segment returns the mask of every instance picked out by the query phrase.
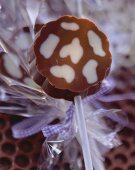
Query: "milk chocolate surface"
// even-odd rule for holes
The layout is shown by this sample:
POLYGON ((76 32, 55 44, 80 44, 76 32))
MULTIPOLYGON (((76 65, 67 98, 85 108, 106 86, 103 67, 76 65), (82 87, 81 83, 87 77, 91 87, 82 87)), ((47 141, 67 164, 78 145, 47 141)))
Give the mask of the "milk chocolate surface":
POLYGON ((82 18, 78 18, 71 16, 64 16, 55 21, 50 22, 43 26, 38 34, 34 43, 33 48, 34 53, 32 54, 36 57, 36 61, 37 71, 44 79, 44 84, 42 80, 42 86, 47 93, 54 97, 63 98, 67 98, 63 95, 58 94, 61 92, 62 94, 69 93, 73 96, 80 94, 87 91, 87 94, 90 94, 94 92, 99 88, 101 82, 105 77, 108 73, 110 68, 112 59, 111 60, 111 55, 109 49, 109 43, 107 38, 103 32, 101 32, 93 22, 87 19, 82 18))

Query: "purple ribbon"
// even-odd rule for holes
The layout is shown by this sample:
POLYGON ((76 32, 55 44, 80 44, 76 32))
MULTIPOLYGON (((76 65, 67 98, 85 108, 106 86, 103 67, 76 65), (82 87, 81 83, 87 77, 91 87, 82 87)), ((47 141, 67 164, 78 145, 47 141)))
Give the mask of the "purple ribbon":
MULTIPOLYGON (((72 126, 74 109, 74 105, 72 104, 69 108, 66 113, 66 117, 64 121, 61 123, 54 125, 48 125, 53 119, 52 117, 51 121, 49 118, 48 122, 44 116, 38 116, 30 118, 28 118, 21 122, 17 124, 12 127, 13 136, 16 138, 22 138, 27 137, 39 132, 40 131, 42 131, 44 136, 47 137, 49 137, 58 134, 62 136, 64 138, 68 138, 69 134, 69 130, 71 135, 72 131, 72 126)), ((83 100, 86 102, 90 102, 94 101, 100 96, 106 93, 112 89, 112 86, 109 85, 107 81, 106 80, 104 84, 103 82, 101 89, 96 94, 89 96, 83 100)))
POLYGON ((66 117, 64 121, 62 123, 54 125, 47 125, 50 123, 54 120, 54 117, 50 115, 47 119, 47 117, 46 115, 44 116, 38 116, 30 118, 28 118, 17 124, 12 127, 12 132, 14 137, 17 138, 24 138, 30 136, 39 132, 42 130, 43 134, 45 137, 49 137, 58 134, 60 134, 64 139, 69 137, 69 133, 68 133, 70 129, 72 123, 73 117, 74 107, 75 106, 71 105, 66 113, 66 117))
POLYGON ((135 100, 135 94, 131 93, 127 93, 129 94, 122 94, 116 95, 102 96, 99 97, 99 100, 103 102, 113 102, 123 100, 135 100))
POLYGON ((46 126, 54 120, 55 119, 51 116, 47 118, 46 115, 44 116, 38 116, 25 119, 21 122, 16 124, 17 125, 12 126, 12 132, 14 137, 17 138, 24 138, 35 134, 41 131, 41 129, 45 126, 46 126))
POLYGON ((43 135, 48 138, 51 136, 58 134, 63 137, 63 139, 69 138, 69 131, 72 126, 73 121, 74 105, 72 104, 69 108, 67 112, 66 113, 66 117, 62 124, 47 126, 43 128, 42 129, 43 135))
MULTIPOLYGON (((59 135, 63 137, 63 139, 71 137, 71 135, 73 131, 73 120, 74 110, 74 106, 72 103, 71 105, 67 111, 66 114, 65 120, 59 123, 60 124, 51 125, 47 125, 52 121, 54 120, 53 116, 51 116, 48 118, 45 117, 47 116, 38 116, 30 118, 28 118, 17 124, 12 127, 13 136, 16 138, 22 138, 30 136, 41 131, 45 137, 49 138, 50 136, 59 135)), ((114 88, 114 83, 110 80, 106 81, 104 81, 101 88, 96 94, 88 96, 82 100, 87 103, 92 104, 98 109, 104 108, 103 107, 99 101, 108 102, 112 102, 118 100, 133 99, 134 101, 135 97, 134 95, 129 93, 128 95, 124 94, 125 95, 116 95, 104 96, 102 95, 106 94, 114 88)), ((124 121, 116 118, 110 117, 113 120, 134 130, 135 130, 135 126, 133 123, 131 126, 131 123, 127 125, 124 121)))

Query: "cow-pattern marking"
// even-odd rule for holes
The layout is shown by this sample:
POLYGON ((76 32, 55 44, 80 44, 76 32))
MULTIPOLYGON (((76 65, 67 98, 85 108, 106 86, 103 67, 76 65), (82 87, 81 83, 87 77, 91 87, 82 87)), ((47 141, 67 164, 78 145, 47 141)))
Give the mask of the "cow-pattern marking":
POLYGON ((104 57, 106 54, 103 49, 102 47, 102 43, 101 39, 94 31, 90 30, 89 29, 87 36, 88 34, 89 45, 92 46, 93 49, 95 54, 101 56, 99 57, 104 57))
POLYGON ((62 28, 66 30, 77 31, 79 29, 79 25, 78 24, 73 22, 71 23, 66 22, 62 22, 61 25, 62 28))
POLYGON ((95 83, 98 79, 98 78, 97 74, 96 69, 98 65, 97 61, 92 59, 88 61, 84 66, 82 70, 82 72, 88 83, 88 84, 92 84, 95 83))
POLYGON ((20 62, 18 58, 16 58, 18 57, 12 54, 4 54, 4 58, 3 56, 4 62, 4 66, 6 70, 8 73, 9 74, 13 77, 16 78, 20 78, 18 79, 22 78, 23 74, 20 68, 20 62))
POLYGON ((49 59, 52 55, 60 40, 60 39, 57 35, 53 34, 50 34, 47 38, 41 45, 40 49, 40 53, 44 56, 45 59, 49 59))
POLYGON ((80 46, 80 42, 79 38, 74 38, 71 43, 62 47, 60 51, 60 56, 61 58, 65 58, 69 56, 70 56, 71 60, 74 64, 77 64, 83 56, 83 49, 81 45, 80 46))
POLYGON ((52 73, 52 75, 58 78, 64 78, 67 83, 71 83, 75 78, 75 73, 74 69, 70 66, 65 64, 65 65, 60 66, 56 65, 57 66, 53 66, 50 68, 50 72, 52 73))

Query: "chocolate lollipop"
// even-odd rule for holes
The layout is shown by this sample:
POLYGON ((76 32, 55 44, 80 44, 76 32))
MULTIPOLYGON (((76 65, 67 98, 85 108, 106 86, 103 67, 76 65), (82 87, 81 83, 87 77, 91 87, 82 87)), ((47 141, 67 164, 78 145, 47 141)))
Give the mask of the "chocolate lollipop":
POLYGON ((97 27, 93 22, 87 19, 70 16, 64 16, 55 21, 50 22, 43 26, 41 30, 38 34, 35 41, 31 51, 32 55, 36 56, 36 61, 31 61, 36 63, 36 69, 33 63, 34 73, 37 76, 33 76, 34 80, 41 85, 45 92, 51 96, 55 98, 63 98, 69 100, 73 100, 74 96, 83 94, 87 91, 87 95, 93 93, 100 87, 101 81, 105 78, 108 73, 110 69, 112 59, 109 49, 109 43, 107 38, 97 27), (39 83, 39 77, 42 77, 42 81, 39 83))

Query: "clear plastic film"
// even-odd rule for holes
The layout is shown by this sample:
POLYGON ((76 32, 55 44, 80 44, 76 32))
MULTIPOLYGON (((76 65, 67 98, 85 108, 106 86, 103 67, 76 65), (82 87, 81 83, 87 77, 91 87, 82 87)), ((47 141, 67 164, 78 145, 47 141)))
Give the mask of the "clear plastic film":
POLYGON ((1 43, 5 50, 7 52, 12 53, 10 52, 17 54, 17 56, 20 60, 22 65, 26 67, 26 66, 28 59, 27 55, 26 54, 29 47, 32 42, 32 38, 30 32, 30 21, 28 17, 26 9, 23 8, 23 5, 21 8, 20 5, 19 0, 15 0, 11 2, 4 1, 2 0, 0 6, 1 4, 1 11, 0 20, 1 24, 0 29, 0 37, 1 43), (24 15, 25 13, 25 17, 24 15))
MULTIPOLYGON (((52 168, 58 160, 55 157, 59 156, 62 152, 64 150, 66 156, 65 160, 70 162, 74 170, 78 170, 80 166, 76 163, 77 154, 80 149, 74 145, 73 146, 75 153, 71 157, 68 152, 71 147, 72 138, 76 137, 80 142, 78 135, 78 128, 74 121, 74 108, 73 103, 62 99, 55 99, 49 96, 43 91, 42 87, 35 82, 31 70, 32 63, 30 61, 35 59, 34 55, 30 53, 30 50, 36 34, 42 25, 63 15, 72 15, 94 19, 101 28, 108 34, 114 58, 115 65, 134 66, 134 50, 133 46, 134 42, 133 38, 134 32, 133 26, 135 21, 134 14, 135 3, 131 0, 127 1, 106 0, 102 2, 101 0, 42 0, 15 0, 9 1, 1 0, 0 5, 0 41, 1 51, 4 50, 0 54, 0 101, 1 99, 0 107, 0 111, 5 113, 19 115, 27 117, 32 117, 32 119, 28 119, 17 126, 13 127, 14 135, 15 137, 20 138, 29 136, 42 130, 43 134, 49 136, 43 145, 42 162, 39 166, 39 169, 44 169, 48 164, 48 170, 52 168), (59 123, 54 126, 50 125, 49 124, 56 119, 59 119, 59 123), (50 157, 46 157, 45 152, 46 148, 49 156, 50 157), (124 57, 130 54, 129 61, 124 57), (51 138, 51 134, 58 136, 53 139, 51 138), (122 59, 117 60, 118 55, 122 59), (31 128, 26 128, 28 124, 31 128), (63 144, 67 143, 66 148, 63 144), (37 29, 35 26, 41 26, 37 29)), ((119 110, 113 110, 98 109, 101 105, 95 101, 99 96, 104 100, 104 87, 100 92, 92 96, 90 96, 89 101, 84 99, 84 103, 86 102, 90 104, 90 106, 84 104, 84 109, 87 131, 88 129, 89 144, 94 147, 91 149, 92 160, 95 165, 97 164, 96 169, 98 169, 98 163, 101 165, 103 161, 103 153, 120 144, 119 140, 117 138, 117 132, 121 130, 121 126, 116 126, 112 130, 111 124, 107 125, 108 120, 115 118, 114 121, 119 123, 123 126, 127 126, 127 120, 115 112, 119 112, 119 110), (91 105, 97 106, 97 110, 94 110, 91 105)), ((105 92, 109 92, 106 87, 105 92)))
MULTIPOLYGON (((35 83, 30 80, 32 76, 30 72, 29 57, 30 57, 28 51, 32 43, 32 39, 35 35, 34 32, 34 28, 36 24, 44 24, 47 22, 55 19, 62 15, 70 14, 72 15, 81 16, 94 19, 102 28, 109 36, 110 41, 112 46, 112 51, 118 54, 113 54, 114 58, 119 54, 123 61, 119 63, 130 65, 130 63, 134 66, 134 62, 130 60, 132 62, 126 61, 126 63, 122 53, 126 49, 123 44, 128 46, 129 50, 131 46, 129 45, 133 44, 132 40, 130 41, 130 37, 132 37, 134 20, 133 15, 134 17, 134 10, 131 8, 135 6, 133 1, 123 1, 125 2, 120 1, 116 3, 115 0, 110 2, 106 0, 107 1, 102 2, 98 0, 93 1, 89 0, 81 1, 83 0, 75 1, 77 0, 66 1, 62 0, 58 1, 41 1, 27 0, 23 1, 17 0, 13 0, 9 6, 6 1, 1 1, 1 12, 0 19, 1 23, 0 30, 0 35, 2 46, 4 46, 10 57, 15 62, 14 66, 17 65, 16 67, 22 67, 22 72, 26 72, 28 74, 26 79, 27 83, 21 80, 21 82, 15 81, 11 75, 8 78, 12 78, 7 80, 7 76, 2 73, 2 79, 7 82, 11 86, 17 84, 25 94, 29 92, 23 88, 21 86, 29 87, 26 85, 32 83, 35 91, 41 91, 42 95, 44 92, 40 88, 35 85, 35 83), (36 3, 36 10, 35 7, 35 2, 36 3), (126 9, 124 7, 126 3, 126 9), (122 36, 119 39, 118 36, 122 36), (114 51, 113 49, 114 47, 116 47, 114 51), (19 60, 16 62, 16 58, 19 60), (127 20, 124 18, 128 18, 127 20), (119 49, 122 48, 122 50, 119 49)), ((125 55, 130 54, 128 49, 124 54, 125 55)), ((115 66, 118 64, 114 59, 115 66)), ((29 88, 31 88, 30 84, 29 88)))
POLYGON ((51 148, 51 152, 52 154, 52 149, 54 154, 55 152, 55 160, 51 155, 49 150, 49 152, 47 151, 46 142, 43 145, 43 146, 39 161, 38 162, 38 169, 41 170, 47 168, 49 170, 56 168, 59 161, 64 164, 67 165, 69 164, 69 167, 74 170, 78 170, 82 168, 83 168, 83 164, 81 159, 82 158, 77 156, 81 153, 81 150, 76 140, 74 138, 72 141, 72 145, 70 144, 65 146, 63 140, 59 140, 59 141, 55 139, 55 141, 51 141, 51 145, 53 145, 53 149, 51 148), (57 155, 56 153, 57 150, 57 155), (64 151, 63 149, 64 147, 64 151))
MULTIPOLYGON (((29 102, 30 104, 32 101, 38 105, 42 105, 45 106, 50 105, 61 109, 64 110, 66 109, 66 104, 68 107, 68 102, 65 101, 61 99, 62 100, 56 100, 50 97, 46 94, 45 93, 40 86, 35 83, 31 77, 29 71, 23 67, 19 58, 16 53, 12 53, 8 52, 10 53, 1 53, 0 60, 1 66, 2 66, 0 70, 0 75, 1 81, 4 83, 1 83, 1 88, 3 88, 3 94, 5 91, 5 95, 8 95, 8 103, 9 101, 10 100, 15 101, 16 99, 16 103, 20 103, 19 100, 22 103, 27 103, 28 99, 30 99, 29 102)), ((5 100, 7 100, 6 97, 5 100)))
MULTIPOLYGON (((83 101, 84 110, 84 114, 88 136, 88 143, 90 147, 91 160, 94 168, 97 170, 100 168, 101 169, 105 169, 104 164, 104 153, 115 147, 118 147, 121 143, 117 135, 117 134, 122 128, 128 124, 128 120, 126 114, 121 111, 122 110, 114 109, 110 110, 102 109, 95 110, 90 104, 83 101)), ((75 160, 79 160, 78 154, 77 153, 81 152, 81 150, 79 146, 77 148, 77 144, 74 145, 76 138, 82 147, 82 142, 86 143, 84 142, 86 141, 80 139, 79 134, 79 124, 77 123, 75 118, 71 125, 69 126, 74 126, 74 138, 72 138, 72 133, 68 132, 72 140, 68 140, 64 139, 64 136, 59 135, 55 133, 55 135, 51 135, 51 136, 47 138, 43 145, 41 156, 40 158, 38 167, 41 169, 45 167, 45 165, 48 166, 48 169, 54 168, 58 161, 64 161, 70 163, 70 168, 71 166, 74 170, 82 168, 82 164, 81 166, 79 162, 75 160), (70 154, 69 150, 72 150, 72 157, 70 154)), ((53 131, 53 127, 49 131, 53 131)), ((83 145, 83 147, 88 149, 87 147, 83 145)), ((59 134, 61 134, 61 131, 59 131, 59 134)), ((62 127, 62 122, 61 125, 62 127)), ((58 129, 58 124, 57 127, 58 129)))
POLYGON ((113 110, 98 109, 94 110, 92 106, 87 103, 82 102, 81 99, 77 98, 75 100, 77 123, 76 122, 77 130, 78 128, 77 133, 81 135, 77 135, 77 138, 82 147, 83 156, 84 156, 85 167, 86 169, 90 169, 92 170, 93 168, 96 170, 100 169, 103 170, 105 169, 104 163, 104 159, 103 154, 112 148, 119 146, 121 143, 117 136, 117 133, 121 130, 122 126, 120 122, 120 120, 124 122, 126 127, 127 122, 128 123, 126 115, 120 110, 113 109, 113 110), (115 123, 112 121, 114 116, 116 118, 115 123), (84 113, 82 115, 81 111, 82 112, 84 113), (117 124, 116 120, 118 120, 117 124))
POLYGON ((128 1, 124 0, 116 1, 118 0, 107 1, 109 0, 101 1, 100 2, 98 6, 95 2, 97 1, 93 1, 89 0, 87 2, 90 6, 89 13, 88 15, 96 21, 102 28, 106 34, 107 34, 110 41, 113 58, 113 67, 114 69, 119 67, 120 66, 130 67, 135 65, 134 48, 133 50, 134 39, 135 32, 134 34, 135 14, 134 9, 135 5, 135 2, 131 0, 128 1), (119 58, 119 60, 116 59, 119 58))
POLYGON ((35 2, 31 0, 22 1, 16 0, 11 3, 11 8, 5 1, 1 1, 1 13, 2 13, 1 17, 0 36, 2 47, 4 52, 0 56, 1 69, 0 70, 0 76, 1 80, 7 84, 9 89, 12 89, 15 93, 19 94, 28 100, 29 99, 35 103, 39 105, 50 105, 58 108, 63 110, 67 109, 69 102, 65 101, 61 99, 60 100, 56 100, 50 97, 44 92, 40 86, 35 83, 33 79, 30 71, 31 67, 29 61, 29 50, 32 43, 32 39, 35 35, 34 31, 36 23, 43 23, 47 22, 37 19, 44 16, 47 18, 52 15, 50 13, 42 14, 43 10, 45 13, 48 6, 48 10, 52 11, 53 15, 53 9, 51 9, 49 2, 41 1, 37 1, 36 10, 34 9, 35 2), (9 13, 10 15, 11 18, 9 18, 9 13), (10 22, 7 21, 10 19, 10 22))

